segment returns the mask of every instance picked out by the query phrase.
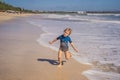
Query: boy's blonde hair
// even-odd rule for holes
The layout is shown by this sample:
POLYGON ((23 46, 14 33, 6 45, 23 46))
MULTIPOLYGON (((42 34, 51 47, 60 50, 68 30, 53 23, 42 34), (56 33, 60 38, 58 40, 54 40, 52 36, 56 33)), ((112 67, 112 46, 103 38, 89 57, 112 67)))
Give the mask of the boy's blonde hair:
POLYGON ((64 31, 64 32, 69 31, 69 36, 71 34, 72 30, 71 28, 66 28, 64 31))

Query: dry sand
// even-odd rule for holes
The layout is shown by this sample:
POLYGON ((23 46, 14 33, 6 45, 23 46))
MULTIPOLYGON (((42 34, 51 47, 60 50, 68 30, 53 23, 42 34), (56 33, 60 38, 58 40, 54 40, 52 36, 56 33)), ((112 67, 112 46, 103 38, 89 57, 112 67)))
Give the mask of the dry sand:
POLYGON ((63 56, 64 64, 61 68, 58 68, 56 64, 57 62, 57 52, 50 49, 42 46, 37 43, 39 42, 36 41, 39 37, 41 33, 43 33, 39 27, 36 27, 27 23, 22 24, 20 24, 24 22, 14 21, 10 20, 12 21, 7 21, 7 23, 2 24, 1 22, 0 27, 0 80, 89 80, 81 73, 84 71, 90 69, 90 66, 81 64, 76 61, 73 59, 71 59, 67 61, 66 62, 63 56), (19 23, 19 27, 18 24, 15 23, 19 23))
POLYGON ((12 14, 14 13, 1 12, 0 13, 0 22, 6 21, 12 19, 16 17, 23 17, 33 15, 29 13, 18 14, 16 13, 12 14))

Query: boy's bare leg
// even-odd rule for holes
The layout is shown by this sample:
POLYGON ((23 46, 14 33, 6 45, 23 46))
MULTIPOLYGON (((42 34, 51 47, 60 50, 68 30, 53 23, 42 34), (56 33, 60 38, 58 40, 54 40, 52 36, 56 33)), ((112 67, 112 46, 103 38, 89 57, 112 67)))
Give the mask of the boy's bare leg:
POLYGON ((68 51, 65 52, 65 57, 67 60, 71 58, 72 56, 70 52, 68 51))
POLYGON ((58 52, 58 59, 59 63, 58 67, 61 67, 62 63, 62 51, 60 49, 58 52))

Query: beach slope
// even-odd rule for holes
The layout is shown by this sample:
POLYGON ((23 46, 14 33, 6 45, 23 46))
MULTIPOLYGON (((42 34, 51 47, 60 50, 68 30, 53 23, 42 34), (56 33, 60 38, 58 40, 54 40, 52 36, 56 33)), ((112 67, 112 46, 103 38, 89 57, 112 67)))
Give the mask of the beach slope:
POLYGON ((43 33, 40 28, 32 25, 28 23, 21 19, 14 19, 0 24, 0 80, 89 80, 81 73, 84 71, 90 69, 90 66, 78 63, 78 62, 73 59, 68 60, 70 61, 65 61, 64 57, 63 56, 64 63, 62 67, 60 68, 57 67, 57 52, 50 49, 42 46, 37 43, 39 42, 36 41, 39 37, 41 33, 43 33))

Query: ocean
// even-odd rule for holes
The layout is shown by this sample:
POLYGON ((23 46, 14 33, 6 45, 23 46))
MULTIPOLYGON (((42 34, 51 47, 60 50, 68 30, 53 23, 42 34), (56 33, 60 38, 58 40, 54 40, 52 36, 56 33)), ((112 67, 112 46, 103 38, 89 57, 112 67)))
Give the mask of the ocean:
POLYGON ((107 14, 109 15, 103 14, 90 14, 86 15, 70 14, 39 14, 41 15, 36 15, 28 18, 27 20, 26 18, 26 22, 30 23, 32 25, 36 25, 34 26, 39 27, 45 32, 39 36, 41 37, 38 37, 37 41, 39 44, 52 49, 58 51, 59 47, 59 41, 56 42, 52 45, 51 46, 48 42, 54 39, 60 35, 63 34, 63 30, 68 27, 72 29, 72 33, 70 36, 73 42, 78 49, 79 51, 77 54, 70 46, 70 52, 72 52, 73 58, 79 62, 85 64, 91 65, 92 67, 92 69, 84 72, 82 73, 90 80, 120 80, 120 14, 107 14))

